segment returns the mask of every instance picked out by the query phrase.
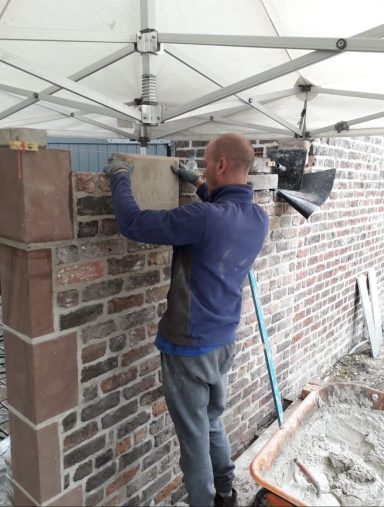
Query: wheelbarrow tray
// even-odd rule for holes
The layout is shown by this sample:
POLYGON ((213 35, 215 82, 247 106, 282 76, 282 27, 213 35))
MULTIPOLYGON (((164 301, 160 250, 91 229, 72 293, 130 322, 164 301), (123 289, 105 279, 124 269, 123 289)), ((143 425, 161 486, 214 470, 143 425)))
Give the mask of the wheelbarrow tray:
MULTIPOLYGON (((287 501, 288 505, 299 506, 307 506, 308 504, 271 482, 265 477, 265 473, 273 467, 275 461, 284 449, 287 443, 292 440, 308 419, 317 411, 322 402, 326 402, 331 395, 337 395, 338 399, 342 402, 350 403, 351 399, 356 399, 356 403, 363 398, 367 398, 371 404, 372 410, 384 410, 384 392, 354 383, 329 383, 322 386, 317 390, 310 393, 285 422, 282 428, 279 428, 267 443, 256 456, 251 463, 250 470, 251 475, 255 481, 269 492, 279 498, 287 501)), ((286 505, 283 501, 280 505, 286 505)))

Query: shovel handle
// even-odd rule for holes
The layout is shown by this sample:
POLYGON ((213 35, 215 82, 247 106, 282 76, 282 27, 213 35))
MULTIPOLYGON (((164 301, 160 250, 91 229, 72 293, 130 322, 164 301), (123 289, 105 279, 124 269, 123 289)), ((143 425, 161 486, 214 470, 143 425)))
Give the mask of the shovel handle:
POLYGON ((297 458, 294 458, 294 462, 302 472, 306 478, 315 488, 318 496, 320 495, 320 485, 313 475, 304 464, 300 462, 297 458))

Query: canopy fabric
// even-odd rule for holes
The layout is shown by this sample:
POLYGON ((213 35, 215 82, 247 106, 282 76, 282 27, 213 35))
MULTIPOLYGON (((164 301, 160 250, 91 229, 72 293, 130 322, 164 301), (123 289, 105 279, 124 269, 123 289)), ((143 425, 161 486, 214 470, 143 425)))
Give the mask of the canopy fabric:
POLYGON ((252 138, 327 137, 331 136, 384 135, 384 0, 325 0, 310 2, 304 0, 111 0, 0 0, 0 128, 19 127, 47 129, 51 135, 121 137, 136 139, 204 139, 229 131, 239 131, 252 138))

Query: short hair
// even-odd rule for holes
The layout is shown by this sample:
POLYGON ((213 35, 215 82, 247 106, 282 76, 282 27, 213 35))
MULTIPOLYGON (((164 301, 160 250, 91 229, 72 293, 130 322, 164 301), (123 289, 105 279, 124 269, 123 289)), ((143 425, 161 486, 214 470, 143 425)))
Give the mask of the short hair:
POLYGON ((217 162, 223 156, 228 162, 231 170, 240 170, 249 172, 253 168, 255 157, 254 149, 250 141, 242 135, 238 133, 227 133, 212 140, 212 153, 213 159, 217 162))

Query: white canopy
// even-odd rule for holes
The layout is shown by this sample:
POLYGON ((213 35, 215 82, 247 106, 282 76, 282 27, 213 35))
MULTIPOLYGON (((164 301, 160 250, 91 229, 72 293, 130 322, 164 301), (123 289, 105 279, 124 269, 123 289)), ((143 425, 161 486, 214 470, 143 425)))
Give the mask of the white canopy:
POLYGON ((317 137, 363 135, 384 135, 384 0, 236 0, 0 0, 0 128, 13 127, 43 128, 53 135, 120 137, 157 139, 208 138, 227 131, 240 131, 253 138, 317 137))

